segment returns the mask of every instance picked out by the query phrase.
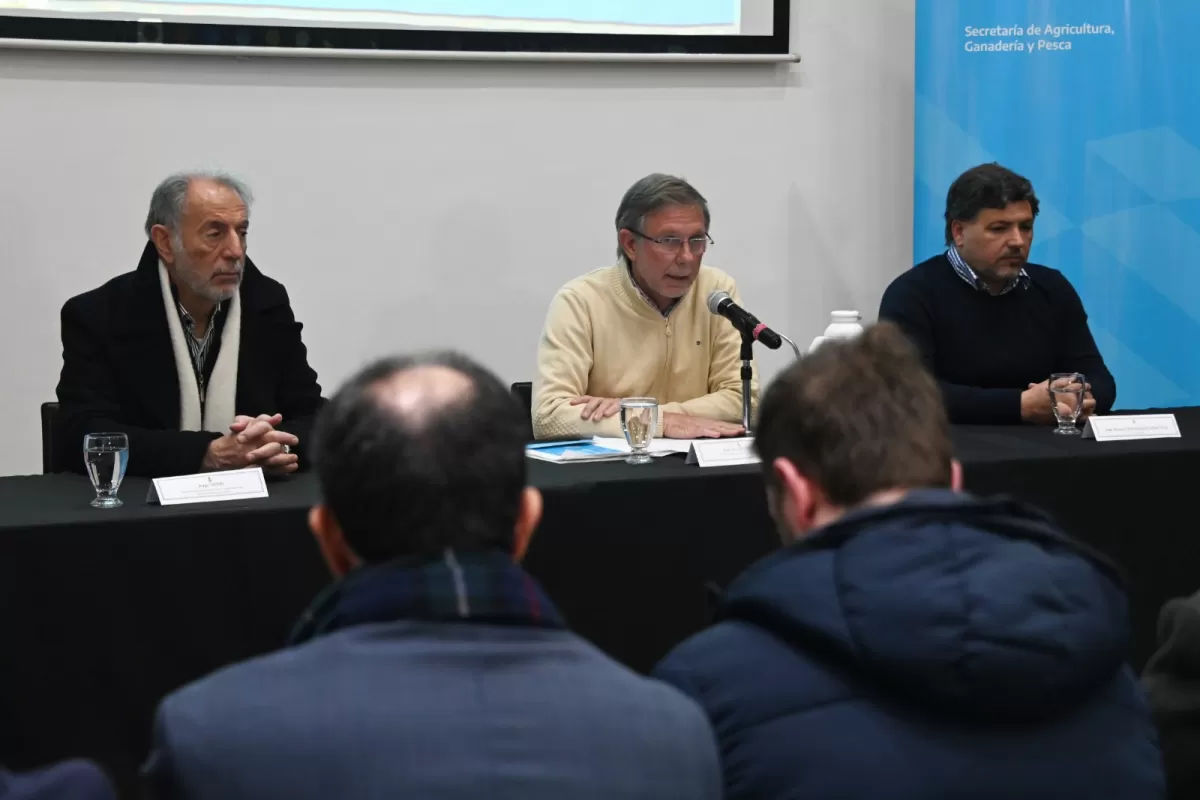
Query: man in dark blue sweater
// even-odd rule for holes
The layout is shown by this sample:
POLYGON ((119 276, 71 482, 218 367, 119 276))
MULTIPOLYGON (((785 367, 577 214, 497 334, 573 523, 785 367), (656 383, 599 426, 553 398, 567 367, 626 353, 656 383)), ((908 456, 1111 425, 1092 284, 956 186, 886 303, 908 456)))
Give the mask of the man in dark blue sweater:
POLYGON ((1057 270, 1027 262, 1039 203, 1029 180, 995 163, 974 167, 957 178, 949 189, 945 215, 947 252, 923 262, 894 280, 882 297, 878 319, 895 321, 916 344, 939 383, 951 422, 993 424, 1054 422, 1047 381, 1052 373, 1082 372, 1091 387, 1081 417, 1110 410, 1117 396, 1115 382, 1095 344, 1081 300, 1067 279, 1057 270))

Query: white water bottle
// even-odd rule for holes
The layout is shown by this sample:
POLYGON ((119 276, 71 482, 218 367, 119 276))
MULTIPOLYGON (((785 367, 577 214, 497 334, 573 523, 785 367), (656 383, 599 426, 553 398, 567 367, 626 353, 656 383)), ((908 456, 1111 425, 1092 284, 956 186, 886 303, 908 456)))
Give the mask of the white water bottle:
POLYGON ((864 331, 861 322, 861 315, 856 310, 841 310, 830 313, 832 320, 822 335, 815 338, 809 348, 810 353, 814 351, 825 341, 836 339, 850 339, 859 335, 864 331))

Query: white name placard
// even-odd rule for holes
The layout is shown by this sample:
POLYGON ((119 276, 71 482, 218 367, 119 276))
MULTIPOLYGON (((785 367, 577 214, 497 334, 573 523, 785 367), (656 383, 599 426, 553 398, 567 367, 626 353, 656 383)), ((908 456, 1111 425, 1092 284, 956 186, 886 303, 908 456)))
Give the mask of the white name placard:
POLYGON ((1174 414, 1152 414, 1148 415, 1117 415, 1088 417, 1083 433, 1083 438, 1093 438, 1099 441, 1115 441, 1164 438, 1180 438, 1181 434, 1174 414))
POLYGON ((697 464, 702 467, 723 466, 730 466, 759 463, 760 459, 753 449, 753 439, 748 437, 743 438, 695 440, 689 450, 686 463, 697 464))
POLYGON ((260 466, 241 470, 197 474, 154 479, 147 500, 166 506, 172 505, 240 500, 269 497, 264 475, 260 466))

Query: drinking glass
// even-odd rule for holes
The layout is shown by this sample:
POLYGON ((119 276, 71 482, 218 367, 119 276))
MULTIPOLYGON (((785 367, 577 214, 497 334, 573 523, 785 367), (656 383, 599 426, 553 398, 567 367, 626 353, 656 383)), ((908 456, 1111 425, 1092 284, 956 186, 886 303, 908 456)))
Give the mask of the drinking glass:
POLYGON ((125 433, 91 433, 84 437, 83 448, 86 468, 97 496, 91 502, 91 506, 98 508, 116 508, 122 506, 122 501, 116 495, 125 473, 128 457, 128 439, 125 433))
POLYGON ((636 397, 622 399, 620 406, 620 420, 625 437, 631 449, 631 453, 625 462, 633 465, 650 463, 651 459, 648 450, 651 442, 655 437, 658 420, 658 404, 655 398, 636 397))
POLYGON ((1054 433, 1064 435, 1080 435, 1081 431, 1076 426, 1081 412, 1086 391, 1086 377, 1079 373, 1057 373, 1051 375, 1048 384, 1051 403, 1057 423, 1054 433))

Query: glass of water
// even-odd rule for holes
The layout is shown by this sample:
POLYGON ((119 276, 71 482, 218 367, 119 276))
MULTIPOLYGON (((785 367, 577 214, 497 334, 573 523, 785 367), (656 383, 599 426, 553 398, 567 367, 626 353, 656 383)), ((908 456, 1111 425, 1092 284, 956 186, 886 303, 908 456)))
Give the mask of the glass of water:
POLYGON ((653 398, 635 397, 622 399, 620 407, 620 420, 625 437, 631 449, 631 454, 625 461, 630 464, 645 464, 650 462, 649 447, 656 434, 658 419, 658 402, 653 398))
POLYGON ((1080 431, 1076 426, 1082 409, 1086 391, 1086 377, 1079 373, 1057 373, 1050 376, 1048 387, 1051 403, 1057 423, 1054 433, 1064 435, 1080 435, 1080 431))
POLYGON ((125 433, 91 433, 84 437, 83 448, 86 467, 97 496, 91 502, 91 506, 98 508, 116 508, 122 505, 117 493, 125 473, 128 457, 128 439, 125 433))

